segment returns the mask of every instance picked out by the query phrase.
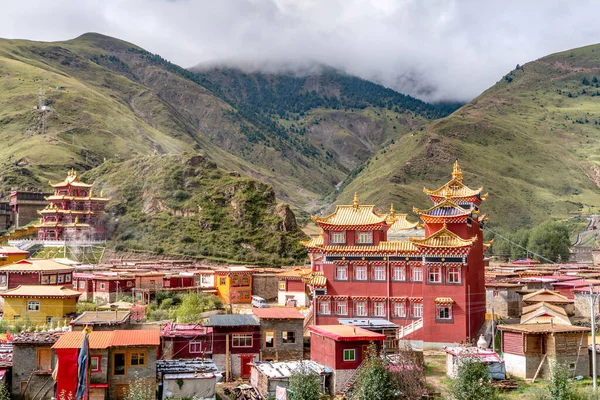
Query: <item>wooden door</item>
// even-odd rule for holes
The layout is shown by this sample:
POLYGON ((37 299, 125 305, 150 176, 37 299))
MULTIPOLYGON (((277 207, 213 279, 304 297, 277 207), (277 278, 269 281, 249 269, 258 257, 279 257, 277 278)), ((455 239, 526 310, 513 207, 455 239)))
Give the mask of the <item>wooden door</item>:
POLYGON ((89 391, 89 400, 105 400, 105 388, 90 388, 89 391))
POLYGON ((128 390, 129 390, 129 384, 117 384, 115 388, 117 400, 122 400, 126 398, 128 390))
POLYGON ((240 366, 241 376, 243 378, 247 378, 250 376, 251 372, 251 367, 250 363, 252 362, 254 356, 252 355, 241 355, 240 358, 241 368, 240 366))

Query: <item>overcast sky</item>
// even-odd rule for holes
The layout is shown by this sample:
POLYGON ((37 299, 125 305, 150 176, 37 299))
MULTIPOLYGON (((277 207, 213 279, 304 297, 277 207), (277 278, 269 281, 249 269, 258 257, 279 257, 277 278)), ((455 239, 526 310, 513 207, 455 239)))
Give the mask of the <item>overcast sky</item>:
POLYGON ((269 68, 320 63, 332 66, 427 100, 451 99, 469 100, 493 84, 518 63, 522 64, 553 52, 600 42, 600 26, 595 17, 600 10, 600 5, 592 1, 510 0, 189 0, 2 0, 0 19, 0 37, 51 41, 69 39, 90 31, 102 33, 129 41, 185 67, 202 63, 219 62, 256 68, 269 68))

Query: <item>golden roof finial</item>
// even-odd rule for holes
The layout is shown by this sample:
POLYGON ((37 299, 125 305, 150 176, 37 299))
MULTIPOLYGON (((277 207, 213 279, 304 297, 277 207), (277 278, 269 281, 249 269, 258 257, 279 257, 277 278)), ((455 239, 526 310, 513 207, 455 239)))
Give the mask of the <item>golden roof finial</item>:
POLYGON ((359 204, 359 202, 357 192, 355 192, 354 195, 353 206, 354 208, 358 208, 359 204))
POLYGON ((79 219, 77 215, 75 218, 75 222, 73 223, 78 224, 79 223, 79 219))
POLYGON ((462 182, 463 178, 462 171, 458 163, 458 159, 457 159, 454 164, 453 168, 452 177, 458 181, 462 182))
POLYGON ((453 196, 452 194, 452 190, 449 185, 444 190, 444 192, 443 193, 446 200, 451 200, 453 196))
POLYGON ((395 218, 395 211, 393 203, 391 203, 389 214, 389 216, 393 218, 394 216, 395 218))
POLYGON ((103 195, 103 190, 101 190, 100 195, 101 198, 105 197, 103 195))

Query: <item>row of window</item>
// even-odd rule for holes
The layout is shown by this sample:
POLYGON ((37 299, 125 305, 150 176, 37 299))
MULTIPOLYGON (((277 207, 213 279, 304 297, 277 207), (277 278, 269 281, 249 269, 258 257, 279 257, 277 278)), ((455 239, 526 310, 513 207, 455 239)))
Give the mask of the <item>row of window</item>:
MULTIPOLYGON (((355 237, 355 244, 373 244, 373 231, 368 231, 366 232, 356 232, 355 237)), ((329 244, 346 244, 347 240, 347 231, 342 231, 340 232, 330 232, 329 239, 329 244)))
MULTIPOLYGON (((74 289, 77 289, 79 286, 79 289, 85 289, 86 283, 86 281, 82 280, 80 281, 74 281, 73 286, 74 289)), ((133 282, 131 281, 127 281, 126 283, 126 287, 129 288, 133 287, 133 282)), ((99 289, 106 289, 106 283, 99 283, 99 289)))
MULTIPOLYGON (((375 265, 370 267, 370 275, 368 274, 369 268, 365 265, 354 265, 351 272, 348 265, 336 265, 334 274, 335 280, 342 281, 350 280, 350 273, 352 273, 352 281, 386 281, 386 267, 382 265, 380 266, 375 265)), ((443 283, 443 270, 445 269, 446 283, 457 284, 461 284, 461 269, 458 267, 449 267, 443 268, 439 266, 432 266, 427 268, 427 283, 443 283)), ((392 281, 407 281, 406 267, 402 266, 393 266, 391 271, 392 275, 392 281)), ((410 281, 419 282, 423 282, 423 267, 420 266, 410 267, 410 281)))
MULTIPOLYGON (((243 347, 253 347, 253 333, 239 333, 237 334, 232 334, 232 347, 236 348, 243 347)), ((264 331, 264 348, 277 348, 276 331, 264 331)), ((282 344, 292 344, 296 343, 296 331, 282 331, 282 344)))
POLYGON ((41 280, 41 284, 47 284, 66 283, 70 283, 72 278, 72 274, 59 274, 57 275, 42 275, 41 280))
MULTIPOLYGON (((241 276, 241 277, 237 275, 233 275, 231 278, 231 286, 249 286, 250 284, 250 280, 249 276, 245 275, 241 276)), ((220 277, 219 280, 219 285, 224 287, 227 283, 227 277, 220 277)))
MULTIPOLYGON (((346 317, 350 316, 357 317, 387 317, 387 301, 371 301, 370 304, 365 300, 355 300, 350 302, 347 300, 334 300, 332 305, 332 300, 319 300, 318 314, 325 316, 333 315, 346 317), (353 308, 350 311, 349 306, 353 308)), ((398 302, 396 301, 391 303, 391 318, 403 318, 407 317, 414 318, 423 318, 423 303, 417 303, 408 304, 404 302, 398 302)), ((436 305, 436 319, 448 320, 452 319, 452 305, 436 305)))

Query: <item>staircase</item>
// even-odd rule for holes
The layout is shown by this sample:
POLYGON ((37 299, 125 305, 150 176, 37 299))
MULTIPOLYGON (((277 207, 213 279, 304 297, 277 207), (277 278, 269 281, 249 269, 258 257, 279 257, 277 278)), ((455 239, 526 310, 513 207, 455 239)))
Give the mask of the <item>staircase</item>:
POLYGON ((348 398, 350 393, 354 390, 356 383, 358 379, 361 368, 363 364, 361 363, 356 369, 347 382, 344 388, 341 392, 344 398, 348 398))
POLYGON ((397 339, 402 339, 407 336, 415 332, 423 327, 423 318, 420 319, 415 321, 408 325, 399 327, 397 337, 397 339))

